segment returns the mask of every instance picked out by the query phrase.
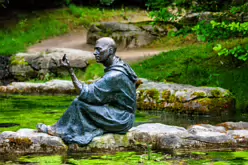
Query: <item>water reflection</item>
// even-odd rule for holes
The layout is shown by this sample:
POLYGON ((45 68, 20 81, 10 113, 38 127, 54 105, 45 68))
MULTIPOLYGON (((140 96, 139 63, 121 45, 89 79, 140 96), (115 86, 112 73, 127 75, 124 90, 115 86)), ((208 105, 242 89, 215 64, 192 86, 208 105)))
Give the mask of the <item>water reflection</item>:
POLYGON ((248 115, 246 114, 240 114, 224 115, 220 116, 200 115, 194 115, 182 114, 173 112, 159 111, 150 111, 145 113, 147 113, 147 116, 155 116, 148 122, 151 123, 160 123, 168 125, 172 125, 184 127, 186 128, 191 125, 200 124, 208 124, 215 125, 224 122, 231 121, 235 122, 240 121, 247 121, 248 123, 248 115))
POLYGON ((0 123, 0 128, 6 128, 10 127, 19 126, 21 124, 13 123, 0 123))

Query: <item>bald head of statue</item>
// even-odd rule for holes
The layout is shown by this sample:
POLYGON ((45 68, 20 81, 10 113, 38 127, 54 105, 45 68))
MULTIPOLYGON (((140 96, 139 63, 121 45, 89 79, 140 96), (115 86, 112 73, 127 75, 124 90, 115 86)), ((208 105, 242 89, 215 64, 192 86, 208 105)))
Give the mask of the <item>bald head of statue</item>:
POLYGON ((95 50, 93 54, 94 54, 95 58, 98 63, 102 63, 103 65, 107 67, 107 66, 111 65, 117 49, 115 41, 112 38, 108 37, 104 37, 102 38, 101 38, 96 41, 95 50))

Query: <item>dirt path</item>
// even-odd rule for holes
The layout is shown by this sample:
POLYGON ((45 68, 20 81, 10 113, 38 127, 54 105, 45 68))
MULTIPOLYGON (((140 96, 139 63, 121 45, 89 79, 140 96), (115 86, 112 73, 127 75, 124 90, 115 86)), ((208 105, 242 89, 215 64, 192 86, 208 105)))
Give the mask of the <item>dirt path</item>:
MULTIPOLYGON (((93 46, 91 45, 86 44, 86 31, 84 30, 80 30, 82 31, 78 31, 72 32, 68 34, 57 37, 56 37, 42 41, 42 42, 32 46, 28 49, 28 52, 32 52, 43 51, 49 48, 70 48, 84 50, 93 52, 93 46)), ((120 50, 117 51, 117 55, 121 57, 121 58, 129 63, 140 61, 166 50, 144 49, 146 48, 136 48, 138 49, 120 50)))

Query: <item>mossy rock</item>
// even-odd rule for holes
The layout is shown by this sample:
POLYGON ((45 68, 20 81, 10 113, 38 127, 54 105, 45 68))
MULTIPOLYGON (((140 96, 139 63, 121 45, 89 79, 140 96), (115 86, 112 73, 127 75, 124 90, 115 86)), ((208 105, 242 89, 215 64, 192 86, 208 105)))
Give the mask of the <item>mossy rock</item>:
POLYGON ((145 80, 143 84, 138 88, 137 101, 138 109, 145 110, 159 110, 174 111, 182 113, 193 114, 208 114, 217 115, 230 113, 235 110, 235 99, 231 93, 231 92, 222 88, 214 87, 216 88, 210 87, 196 87, 188 85, 176 84, 162 83, 158 83, 145 80))

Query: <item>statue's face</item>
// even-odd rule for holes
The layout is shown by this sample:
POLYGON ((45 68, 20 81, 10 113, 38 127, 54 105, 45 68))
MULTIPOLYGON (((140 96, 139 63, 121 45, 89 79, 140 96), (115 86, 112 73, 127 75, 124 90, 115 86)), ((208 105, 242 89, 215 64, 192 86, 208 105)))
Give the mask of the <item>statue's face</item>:
POLYGON ((95 56, 96 62, 101 63, 103 63, 105 61, 109 58, 110 53, 109 51, 111 47, 109 46, 110 45, 102 42, 97 42, 95 48, 94 54, 95 56))

